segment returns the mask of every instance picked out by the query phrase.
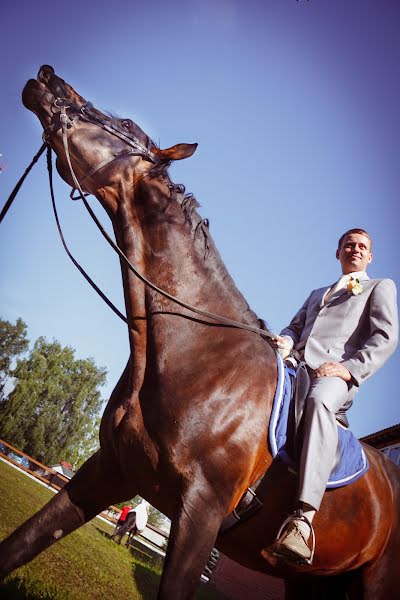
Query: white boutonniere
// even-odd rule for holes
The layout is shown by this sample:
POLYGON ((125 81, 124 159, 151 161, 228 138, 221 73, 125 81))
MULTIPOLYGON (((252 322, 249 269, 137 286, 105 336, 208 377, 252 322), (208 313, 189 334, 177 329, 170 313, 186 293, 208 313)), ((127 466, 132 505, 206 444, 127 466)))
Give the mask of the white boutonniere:
POLYGON ((347 291, 353 295, 357 295, 361 294, 363 290, 363 286, 358 278, 351 278, 348 283, 347 286, 347 291))

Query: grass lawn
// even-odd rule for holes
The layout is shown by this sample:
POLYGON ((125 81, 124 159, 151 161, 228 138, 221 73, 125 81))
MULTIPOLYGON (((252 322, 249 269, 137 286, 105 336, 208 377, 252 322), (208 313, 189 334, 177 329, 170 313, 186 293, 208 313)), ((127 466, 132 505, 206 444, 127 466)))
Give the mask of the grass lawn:
MULTIPOLYGON (((160 570, 153 566, 145 563, 133 555, 135 551, 119 545, 109 539, 109 534, 113 527, 96 518, 87 524, 49 548, 27 565, 17 570, 0 585, 0 600, 131 600, 138 599, 151 600, 156 598, 160 577, 160 570)), ((4 538, 48 501, 54 494, 1 460, 0 462, 0 540, 4 538)), ((208 583, 200 587, 196 596, 197 600, 224 600, 224 596, 219 593, 208 583)))

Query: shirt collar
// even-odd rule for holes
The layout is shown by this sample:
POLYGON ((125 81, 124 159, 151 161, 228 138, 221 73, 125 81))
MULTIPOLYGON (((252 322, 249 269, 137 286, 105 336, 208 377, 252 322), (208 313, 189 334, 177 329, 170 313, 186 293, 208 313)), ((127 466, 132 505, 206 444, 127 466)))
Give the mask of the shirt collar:
POLYGON ((367 280, 369 279, 369 277, 365 271, 361 271, 359 272, 355 272, 349 273, 349 274, 352 279, 367 280))

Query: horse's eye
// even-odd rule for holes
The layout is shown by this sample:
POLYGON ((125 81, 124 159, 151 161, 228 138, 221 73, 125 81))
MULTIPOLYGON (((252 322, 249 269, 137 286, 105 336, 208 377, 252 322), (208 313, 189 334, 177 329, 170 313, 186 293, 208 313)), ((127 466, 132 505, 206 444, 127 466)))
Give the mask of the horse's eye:
POLYGON ((130 119, 125 119, 121 121, 121 126, 125 128, 126 129, 130 129, 132 127, 133 123, 130 119))

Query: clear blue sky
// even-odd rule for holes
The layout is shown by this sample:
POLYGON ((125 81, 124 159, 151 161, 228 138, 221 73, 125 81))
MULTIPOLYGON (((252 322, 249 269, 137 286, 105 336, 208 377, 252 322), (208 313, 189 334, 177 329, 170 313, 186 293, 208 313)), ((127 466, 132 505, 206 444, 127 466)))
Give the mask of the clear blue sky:
MULTIPOLYGON (((172 180, 185 184, 201 203, 200 214, 210 219, 212 235, 234 279, 254 310, 276 331, 284 327, 312 289, 335 281, 340 274, 335 252, 337 238, 349 227, 362 226, 373 235, 375 257, 368 274, 373 277, 392 277, 399 286, 400 96, 400 4, 394 0, 176 0, 145 3, 123 0, 107 3, 70 1, 65 5, 49 2, 13 2, 3 8, 0 29, 2 68, 0 159, 4 169, 0 177, 1 205, 41 144, 41 128, 35 116, 23 108, 20 97, 25 80, 35 76, 40 65, 47 63, 99 108, 132 118, 165 148, 179 142, 199 142, 195 156, 171 167, 172 180)), ((116 383, 129 355, 125 325, 105 306, 77 272, 61 247, 51 209, 44 156, 25 184, 1 227, 1 316, 13 321, 20 316, 26 321, 31 341, 42 335, 75 348, 79 357, 92 357, 109 371, 106 398, 116 383)), ((69 187, 56 177, 56 193, 66 237, 76 257, 118 306, 123 308, 119 263, 81 207, 69 200, 69 187)), ((373 379, 364 384, 349 415, 354 432, 361 436, 399 422, 398 352, 373 379)))

